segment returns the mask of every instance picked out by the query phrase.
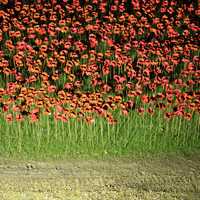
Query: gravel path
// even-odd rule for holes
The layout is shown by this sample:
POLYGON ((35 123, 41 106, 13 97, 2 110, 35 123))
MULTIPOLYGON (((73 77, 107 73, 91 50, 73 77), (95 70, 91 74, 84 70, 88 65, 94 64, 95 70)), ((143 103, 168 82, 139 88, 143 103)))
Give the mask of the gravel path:
POLYGON ((33 161, 29 162, 0 159, 0 199, 3 200, 56 200, 60 199, 67 200, 151 200, 200 200, 200 156, 184 157, 168 157, 158 158, 132 159, 128 158, 99 160, 78 160, 38 162, 33 161))

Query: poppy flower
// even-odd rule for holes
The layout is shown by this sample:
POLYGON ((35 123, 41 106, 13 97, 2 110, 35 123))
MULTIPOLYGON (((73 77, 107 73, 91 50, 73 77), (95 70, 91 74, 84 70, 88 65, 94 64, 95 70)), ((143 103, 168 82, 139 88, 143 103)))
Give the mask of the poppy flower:
POLYGON ((73 84, 71 83, 65 83, 64 86, 65 89, 69 90, 73 88, 73 84))
POLYGON ((112 88, 110 88, 112 87, 107 84, 103 84, 102 89, 102 91, 108 93, 110 91, 111 91, 112 88))
POLYGON ((5 105, 2 106, 2 108, 3 112, 7 112, 9 110, 9 106, 5 104, 5 105))
POLYGON ((1 3, 5 5, 8 4, 8 0, 0 0, 0 4, 1 3))
POLYGON ((10 113, 6 115, 6 121, 8 122, 12 122, 13 120, 13 115, 10 113))
POLYGON ((48 86, 47 89, 48 93, 54 93, 56 90, 56 86, 52 85, 48 86))
POLYGON ((56 71, 55 73, 53 73, 51 77, 53 79, 51 80, 57 81, 55 80, 59 80, 59 75, 56 71))
POLYGON ((149 101, 149 97, 146 95, 142 95, 141 99, 143 103, 148 103, 149 101))
POLYGON ((117 123, 117 119, 112 118, 114 117, 111 117, 107 118, 107 120, 110 126, 111 125, 116 125, 117 123))
POLYGON ((16 114, 16 118, 15 116, 16 121, 20 122, 24 120, 24 117, 20 114, 16 114))
POLYGON ((15 105, 13 105, 13 109, 12 107, 13 112, 19 112, 20 111, 20 107, 15 105))
POLYGON ((128 110, 124 109, 122 109, 121 112, 124 116, 128 116, 129 113, 128 110))
POLYGON ((51 111, 47 106, 43 112, 43 114, 49 116, 47 115, 51 115, 51 111))
POLYGON ((85 119, 88 124, 93 124, 95 121, 95 119, 91 116, 86 116, 85 119))
POLYGON ((192 114, 190 113, 185 113, 184 116, 185 119, 190 120, 192 119, 192 114))

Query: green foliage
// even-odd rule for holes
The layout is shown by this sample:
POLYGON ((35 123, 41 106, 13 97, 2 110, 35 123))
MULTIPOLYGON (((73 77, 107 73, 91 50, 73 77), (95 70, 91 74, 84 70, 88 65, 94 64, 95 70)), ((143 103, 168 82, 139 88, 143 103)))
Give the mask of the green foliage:
POLYGON ((85 155, 99 157, 108 155, 113 156, 133 155, 139 153, 145 154, 150 153, 154 154, 158 153, 185 152, 200 149, 200 121, 198 116, 194 115, 191 121, 188 121, 177 117, 169 120, 164 119, 160 111, 158 111, 152 116, 146 113, 142 117, 134 111, 131 112, 129 116, 124 117, 119 115, 118 110, 115 114, 120 123, 116 126, 109 125, 104 119, 96 118, 94 124, 90 125, 81 120, 71 119, 68 122, 54 121, 52 116, 42 116, 39 121, 35 123, 31 123, 27 120, 21 123, 17 122, 7 123, 1 118, 0 125, 0 148, 1 156, 18 157, 32 159, 63 158, 76 156, 81 157, 85 155))

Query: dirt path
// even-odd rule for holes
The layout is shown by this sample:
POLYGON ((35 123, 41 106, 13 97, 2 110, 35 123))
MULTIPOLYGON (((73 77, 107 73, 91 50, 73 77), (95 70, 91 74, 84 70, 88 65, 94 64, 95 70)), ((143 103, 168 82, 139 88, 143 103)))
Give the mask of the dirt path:
POLYGON ((200 156, 184 157, 169 157, 157 158, 135 159, 125 159, 92 160, 78 161, 74 160, 55 162, 36 162, 32 161, 28 163, 23 161, 9 161, 4 159, 0 159, 0 199, 3 200, 50 200, 56 200, 60 199, 67 200, 139 200, 200 200, 200 156))

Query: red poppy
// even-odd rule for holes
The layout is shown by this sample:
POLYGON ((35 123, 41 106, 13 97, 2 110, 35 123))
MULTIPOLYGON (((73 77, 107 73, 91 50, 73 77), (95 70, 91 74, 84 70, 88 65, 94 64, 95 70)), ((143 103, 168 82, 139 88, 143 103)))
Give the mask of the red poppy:
POLYGON ((145 109, 141 107, 136 110, 140 113, 138 114, 143 114, 145 110, 143 110, 145 109))
POLYGON ((9 110, 9 106, 7 105, 3 105, 2 109, 4 111, 2 112, 7 112, 9 110))
POLYGON ((88 124, 93 124, 95 121, 95 119, 91 116, 86 116, 85 119, 88 124))
POLYGON ((143 103, 148 103, 149 101, 149 97, 146 95, 142 95, 141 99, 143 103))
POLYGON ((45 109, 43 112, 44 115, 51 115, 51 111, 48 107, 46 108, 45 109))
POLYGON ((64 86, 64 88, 68 90, 73 88, 73 84, 71 83, 65 83, 64 86))
POLYGON ((192 114, 190 113, 185 113, 184 116, 185 119, 190 120, 192 119, 192 114))
POLYGON ((7 114, 6 117, 6 121, 8 122, 12 122, 13 120, 13 116, 10 112, 10 114, 7 114))
POLYGON ((24 118, 21 114, 17 114, 15 118, 17 119, 15 120, 20 122, 24 120, 24 118))
POLYGON ((0 0, 0 4, 1 3, 5 5, 8 4, 8 0, 0 0))

